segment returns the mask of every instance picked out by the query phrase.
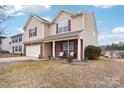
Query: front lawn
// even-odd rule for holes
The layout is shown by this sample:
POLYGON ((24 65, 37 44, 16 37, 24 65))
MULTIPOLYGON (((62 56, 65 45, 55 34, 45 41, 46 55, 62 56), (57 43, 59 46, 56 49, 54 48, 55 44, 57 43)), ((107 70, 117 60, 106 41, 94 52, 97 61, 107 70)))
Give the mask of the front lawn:
POLYGON ((124 87, 124 63, 122 62, 111 62, 110 60, 108 63, 106 59, 106 63, 103 59, 99 60, 91 61, 80 64, 73 65, 75 64, 62 63, 51 61, 36 61, 30 60, 28 61, 18 62, 0 63, 0 87, 21 87, 25 88, 32 87, 72 87, 124 87))

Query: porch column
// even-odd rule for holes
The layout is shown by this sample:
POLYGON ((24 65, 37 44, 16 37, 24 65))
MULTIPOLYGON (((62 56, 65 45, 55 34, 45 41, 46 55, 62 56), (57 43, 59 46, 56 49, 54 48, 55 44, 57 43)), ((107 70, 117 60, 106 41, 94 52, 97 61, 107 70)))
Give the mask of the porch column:
POLYGON ((55 59, 55 41, 53 41, 52 48, 52 55, 55 59))
POLYGON ((78 60, 81 60, 81 40, 82 39, 78 38, 78 52, 77 50, 78 54, 78 60))

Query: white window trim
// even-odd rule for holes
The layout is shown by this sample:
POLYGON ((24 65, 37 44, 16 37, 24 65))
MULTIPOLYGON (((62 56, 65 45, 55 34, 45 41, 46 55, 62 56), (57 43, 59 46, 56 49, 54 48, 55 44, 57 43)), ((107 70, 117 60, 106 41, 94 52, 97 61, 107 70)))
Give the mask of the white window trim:
POLYGON ((69 53, 70 50, 74 50, 74 46, 74 42, 70 41, 72 42, 67 41, 66 43, 63 43, 63 51, 68 51, 68 55, 69 53), (70 49, 70 43, 72 43, 73 45, 73 49, 70 49), (68 48, 64 49, 64 44, 68 44, 67 45, 68 48))
POLYGON ((63 33, 69 32, 68 31, 68 19, 66 19, 59 22, 58 23, 58 34, 63 33), (63 29, 65 28, 63 27, 67 27, 67 31, 64 31, 63 29), (62 28, 62 30, 61 32, 60 33, 59 28, 62 28), (64 21, 66 22, 65 26, 63 26, 65 25, 61 23, 64 23, 64 21), (61 27, 60 24, 62 24, 62 25, 61 27))
POLYGON ((38 35, 33 35, 33 34, 35 31, 35 27, 36 27, 38 26, 34 26, 30 28, 29 27, 29 31, 30 37, 28 38, 31 38, 36 36, 38 35), (31 37, 31 35, 32 35, 32 36, 31 37))

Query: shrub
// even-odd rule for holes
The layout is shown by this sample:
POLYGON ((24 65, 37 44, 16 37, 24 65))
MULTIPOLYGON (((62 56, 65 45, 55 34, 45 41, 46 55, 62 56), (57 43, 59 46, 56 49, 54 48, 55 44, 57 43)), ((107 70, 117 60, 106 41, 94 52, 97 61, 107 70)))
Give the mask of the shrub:
POLYGON ((101 49, 102 48, 98 47, 92 45, 90 45, 86 47, 85 50, 85 58, 92 59, 93 59, 100 56, 101 50, 101 49))
POLYGON ((72 63, 73 61, 73 59, 70 55, 68 58, 67 56, 67 61, 68 63, 72 63))

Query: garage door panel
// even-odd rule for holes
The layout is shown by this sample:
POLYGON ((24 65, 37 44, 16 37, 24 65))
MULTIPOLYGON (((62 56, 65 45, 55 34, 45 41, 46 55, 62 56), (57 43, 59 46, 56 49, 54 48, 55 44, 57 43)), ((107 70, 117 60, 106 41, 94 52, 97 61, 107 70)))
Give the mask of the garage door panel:
POLYGON ((26 46, 26 56, 33 57, 37 57, 38 58, 40 54, 40 45, 33 45, 29 46, 26 46))

